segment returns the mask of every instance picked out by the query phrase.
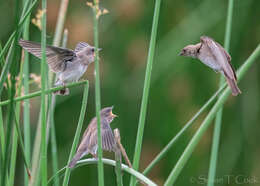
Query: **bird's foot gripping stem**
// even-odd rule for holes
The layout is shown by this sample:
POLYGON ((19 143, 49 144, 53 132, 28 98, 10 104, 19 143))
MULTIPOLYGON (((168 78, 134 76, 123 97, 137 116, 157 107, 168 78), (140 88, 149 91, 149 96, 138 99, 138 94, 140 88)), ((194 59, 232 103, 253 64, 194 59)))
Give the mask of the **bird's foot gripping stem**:
POLYGON ((53 94, 56 95, 60 95, 64 96, 69 95, 70 92, 68 88, 66 88, 66 84, 64 83, 62 83, 62 84, 64 88, 60 90, 54 92, 53 94))

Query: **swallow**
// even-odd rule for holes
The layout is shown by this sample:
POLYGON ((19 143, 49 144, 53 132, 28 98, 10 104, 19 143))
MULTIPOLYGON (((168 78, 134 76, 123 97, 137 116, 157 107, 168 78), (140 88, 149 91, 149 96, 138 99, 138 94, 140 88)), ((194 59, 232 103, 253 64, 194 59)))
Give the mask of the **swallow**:
POLYGON ((178 55, 182 56, 186 56, 198 59, 203 63, 214 70, 215 72, 219 72, 224 75, 225 78, 232 92, 232 96, 236 96, 241 93, 241 92, 237 85, 237 79, 235 71, 231 63, 231 57, 225 49, 218 43, 211 38, 207 36, 201 36, 200 39, 200 43, 193 45, 189 45, 183 48, 180 54, 178 55))
MULTIPOLYGON (((93 62, 95 57, 95 47, 91 46, 87 43, 83 42, 79 42, 74 50, 59 47, 51 46, 46 46, 46 57, 47 63, 51 71, 55 73, 57 78, 55 86, 64 86, 70 82, 77 82, 83 75, 87 69, 89 64, 93 62)), ((19 41, 20 46, 30 53, 37 57, 41 59, 42 54, 41 49, 41 44, 34 42, 21 39, 19 41)), ((55 93, 61 95, 69 95, 69 88, 65 88, 55 93)), ((97 49, 100 50, 102 49, 97 49)))
MULTIPOLYGON (((98 146, 97 137, 97 119, 96 117, 91 120, 91 121, 84 133, 80 144, 75 155, 69 164, 69 168, 73 168, 76 164, 78 160, 79 160, 84 156, 90 153, 94 158, 97 158, 97 150, 98 146)), ((110 126, 110 124, 117 115, 113 114, 112 111, 113 107, 105 107, 107 108, 103 108, 100 112, 101 122, 101 127, 102 145, 102 149, 108 151, 115 151, 116 147, 116 143, 113 132, 110 126)))

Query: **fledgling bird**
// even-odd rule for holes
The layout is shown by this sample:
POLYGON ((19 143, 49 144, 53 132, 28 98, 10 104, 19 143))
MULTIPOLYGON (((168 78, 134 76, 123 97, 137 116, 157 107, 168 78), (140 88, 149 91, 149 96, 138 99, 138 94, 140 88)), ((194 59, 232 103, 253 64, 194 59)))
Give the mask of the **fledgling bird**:
MULTIPOLYGON (((74 50, 69 49, 65 48, 50 46, 46 46, 46 59, 50 70, 56 73, 57 79, 55 86, 66 85, 66 83, 78 81, 86 71, 89 64, 93 62, 95 57, 95 48, 84 42, 79 42, 74 50)), ((41 49, 41 44, 34 42, 20 39, 19 44, 26 50, 30 53, 37 57, 41 59, 42 54, 41 49)), ((56 94, 63 95, 69 95, 69 89, 67 88, 56 92, 56 94)))
POLYGON ((227 82, 232 91, 232 95, 235 96, 241 93, 241 92, 237 85, 237 79, 235 71, 232 66, 231 63, 231 58, 230 56, 221 45, 208 36, 201 36, 200 39, 200 43, 193 45, 189 45, 183 48, 180 54, 179 55, 183 56, 187 56, 198 59, 203 63, 211 68, 216 72, 220 72, 224 75, 227 82))
MULTIPOLYGON (((97 151, 98 145, 97 138, 97 119, 96 117, 91 120, 91 121, 84 133, 80 144, 75 155, 69 164, 69 168, 73 168, 77 162, 79 160, 84 156, 90 153, 94 158, 97 158, 97 151)), ((110 128, 110 124, 116 116, 116 115, 112 113, 113 105, 112 107, 108 107, 104 108, 100 111, 101 123, 101 127, 102 145, 102 149, 108 151, 114 151, 116 147, 115 140, 112 129, 110 128)))

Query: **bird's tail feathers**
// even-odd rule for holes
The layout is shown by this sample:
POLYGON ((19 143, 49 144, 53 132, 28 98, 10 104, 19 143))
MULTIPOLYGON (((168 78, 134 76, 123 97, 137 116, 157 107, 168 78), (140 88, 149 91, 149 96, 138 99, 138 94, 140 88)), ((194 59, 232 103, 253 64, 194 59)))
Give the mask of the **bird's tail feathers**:
POLYGON ((68 167, 71 168, 72 168, 76 165, 77 161, 81 159, 82 155, 82 153, 76 153, 76 154, 70 162, 68 167))
POLYGON ((227 82, 230 88, 231 88, 232 94, 234 96, 238 96, 236 95, 241 94, 241 92, 237 85, 237 83, 235 79, 231 79, 227 77, 226 78, 227 82))

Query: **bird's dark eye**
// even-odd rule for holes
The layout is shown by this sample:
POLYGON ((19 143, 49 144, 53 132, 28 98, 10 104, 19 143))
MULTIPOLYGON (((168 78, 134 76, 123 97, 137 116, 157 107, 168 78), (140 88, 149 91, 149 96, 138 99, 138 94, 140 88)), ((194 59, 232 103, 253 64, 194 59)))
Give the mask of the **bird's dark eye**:
POLYGON ((186 49, 183 49, 184 54, 186 51, 186 49))
POLYGON ((93 52, 96 50, 93 48, 90 50, 93 52))

